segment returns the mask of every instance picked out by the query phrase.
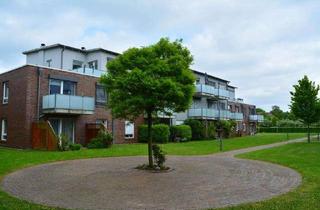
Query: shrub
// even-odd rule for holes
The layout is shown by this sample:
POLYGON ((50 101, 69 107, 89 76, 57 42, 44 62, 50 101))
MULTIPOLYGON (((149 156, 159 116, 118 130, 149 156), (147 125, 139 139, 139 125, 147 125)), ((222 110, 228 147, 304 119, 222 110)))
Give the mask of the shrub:
POLYGON ((170 129, 170 137, 171 141, 188 141, 192 138, 192 134, 191 127, 188 125, 178 125, 174 126, 171 126, 170 129))
MULTIPOLYGON (((170 135, 169 126, 165 124, 157 124, 152 126, 152 138, 153 142, 160 143, 167 143, 169 139, 169 133, 170 135)), ((148 129, 147 125, 140 125, 139 127, 138 138, 139 142, 147 142, 148 136, 148 129)))
POLYGON ((113 139, 111 134, 108 132, 102 129, 98 132, 98 135, 94 138, 91 141, 87 146, 89 149, 98 148, 107 148, 111 146, 112 144, 113 139))
POLYGON ((157 167, 159 167, 159 169, 163 169, 165 168, 164 164, 166 160, 165 155, 165 154, 158 145, 154 144, 153 143, 152 148, 154 161, 157 167))
POLYGON ((67 151, 69 150, 70 140, 65 134, 62 133, 59 135, 58 148, 60 151, 67 151))
POLYGON ((186 125, 189 125, 191 127, 192 135, 192 140, 199 140, 204 138, 205 137, 204 135, 204 131, 205 127, 204 126, 199 120, 192 119, 188 119, 184 121, 185 126, 186 125))
POLYGON ((231 134, 235 129, 236 125, 236 122, 231 120, 222 120, 218 121, 216 126, 217 126, 218 129, 220 126, 221 132, 222 137, 227 138, 229 138, 231 134))
POLYGON ((80 145, 82 144, 70 144, 69 146, 70 150, 75 151, 76 150, 80 150, 82 146, 80 145))

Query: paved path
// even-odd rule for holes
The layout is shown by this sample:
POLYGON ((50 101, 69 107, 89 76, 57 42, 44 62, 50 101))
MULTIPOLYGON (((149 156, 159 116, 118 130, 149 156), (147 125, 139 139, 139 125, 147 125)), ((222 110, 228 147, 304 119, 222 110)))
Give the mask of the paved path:
POLYGON ((298 186, 301 181, 301 176, 293 170, 278 165, 257 161, 237 159, 234 155, 242 153, 286 144, 286 142, 255 147, 211 155, 182 157, 178 156, 169 156, 167 164, 176 169, 171 172, 165 173, 153 173, 132 168, 146 161, 146 157, 128 157, 102 158, 66 161, 36 166, 15 172, 5 177, 2 183, 2 188, 12 195, 35 203, 66 208, 83 209, 202 209, 220 207, 262 200, 285 193, 298 186))

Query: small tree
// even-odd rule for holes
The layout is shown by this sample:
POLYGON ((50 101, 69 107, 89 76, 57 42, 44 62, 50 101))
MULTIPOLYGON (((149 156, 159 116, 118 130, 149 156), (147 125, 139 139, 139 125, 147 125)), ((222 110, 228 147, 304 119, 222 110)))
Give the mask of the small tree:
POLYGON ((146 47, 136 48, 131 48, 126 51, 107 64, 108 74, 102 76, 101 81, 104 84, 109 95, 107 106, 112 109, 112 113, 116 118, 130 119, 134 119, 141 115, 146 114, 148 125, 148 150, 149 166, 153 168, 151 130, 152 122, 152 115, 156 115, 159 111, 170 115, 170 111, 177 112, 181 112, 186 110, 190 106, 195 89, 194 85, 195 79, 190 67, 192 63, 193 58, 188 49, 182 45, 182 40, 177 40, 172 42, 167 38, 162 38, 158 43, 146 47))
POLYGON ((310 124, 313 123, 317 122, 320 118, 320 103, 318 98, 317 98, 319 90, 319 86, 315 85, 315 83, 309 80, 307 76, 304 76, 303 79, 299 80, 297 84, 292 87, 294 87, 294 91, 290 92, 291 96, 291 103, 290 107, 293 114, 305 124, 307 125, 308 131, 308 141, 310 144, 310 124))

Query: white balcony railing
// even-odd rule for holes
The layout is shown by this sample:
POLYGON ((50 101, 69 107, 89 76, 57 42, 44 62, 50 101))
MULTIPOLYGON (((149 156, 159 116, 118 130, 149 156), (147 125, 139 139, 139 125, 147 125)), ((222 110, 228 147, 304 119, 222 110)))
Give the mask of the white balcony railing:
POLYGON ((95 106, 94 99, 95 98, 91 97, 70 95, 52 94, 54 95, 47 95, 43 96, 42 105, 42 109, 43 113, 58 113, 77 114, 93 114, 95 106))

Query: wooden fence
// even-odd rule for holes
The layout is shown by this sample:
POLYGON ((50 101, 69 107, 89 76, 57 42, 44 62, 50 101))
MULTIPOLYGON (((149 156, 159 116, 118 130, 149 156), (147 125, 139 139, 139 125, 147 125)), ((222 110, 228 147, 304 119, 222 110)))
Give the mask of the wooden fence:
POLYGON ((32 149, 49 150, 51 151, 59 149, 58 148, 58 138, 55 134, 53 130, 53 129, 48 121, 38 121, 40 122, 36 122, 32 123, 32 149))

